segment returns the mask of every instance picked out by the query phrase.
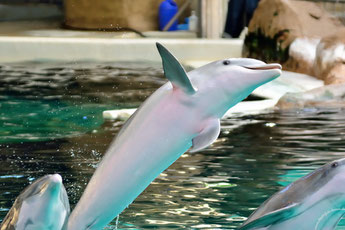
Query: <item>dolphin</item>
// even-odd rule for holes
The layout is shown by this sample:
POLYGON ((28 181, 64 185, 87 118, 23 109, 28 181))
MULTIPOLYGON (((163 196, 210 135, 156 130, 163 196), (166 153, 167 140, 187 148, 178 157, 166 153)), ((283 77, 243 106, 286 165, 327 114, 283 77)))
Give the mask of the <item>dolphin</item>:
POLYGON ((187 74, 182 66, 172 54, 158 42, 157 47, 162 60, 164 75, 170 81, 153 93, 136 111, 127 121, 111 144, 88 184, 80 200, 72 212, 67 225, 67 230, 92 229, 101 229, 124 210, 155 178, 189 149, 194 152, 206 147, 216 140, 220 132, 220 119, 229 108, 245 98, 257 87, 278 77, 281 73, 281 66, 277 64, 268 64, 254 59, 236 58, 217 61, 194 70, 187 74))
POLYGON ((345 158, 334 161, 323 166, 287 186, 280 191, 276 193, 263 203, 246 221, 239 229, 242 230, 254 229, 261 230, 288 230, 292 229, 321 230, 328 230, 335 229, 342 216, 345 214, 345 158))
POLYGON ((4 219, 0 226, 0 230, 61 230, 67 222, 67 218, 70 212, 70 208, 67 194, 62 182, 62 177, 58 174, 51 175, 47 175, 38 179, 33 183, 24 189, 24 190, 16 199, 12 207, 4 219))

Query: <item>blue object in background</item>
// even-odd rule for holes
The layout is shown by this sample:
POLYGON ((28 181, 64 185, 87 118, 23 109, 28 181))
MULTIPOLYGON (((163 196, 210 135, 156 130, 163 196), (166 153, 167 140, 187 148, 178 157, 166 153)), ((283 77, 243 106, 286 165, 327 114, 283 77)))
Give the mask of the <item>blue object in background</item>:
POLYGON ((188 24, 179 24, 178 26, 178 30, 187 31, 188 29, 188 24))
MULTIPOLYGON (((159 7, 159 29, 161 30, 165 29, 164 28, 174 16, 178 11, 178 7, 175 1, 173 0, 166 0, 162 2, 159 7)), ((178 29, 178 24, 177 19, 171 26, 168 30, 169 31, 174 31, 178 29)))
POLYGON ((178 24, 178 28, 176 29, 181 30, 187 31, 188 29, 189 31, 189 18, 185 18, 185 23, 183 24, 178 24))

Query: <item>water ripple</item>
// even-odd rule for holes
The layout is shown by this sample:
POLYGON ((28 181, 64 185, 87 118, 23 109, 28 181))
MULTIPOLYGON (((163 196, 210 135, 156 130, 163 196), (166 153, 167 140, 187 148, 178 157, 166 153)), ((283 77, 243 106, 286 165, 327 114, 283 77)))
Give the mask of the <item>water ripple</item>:
MULTIPOLYGON (((120 216, 118 229, 235 229, 266 199, 281 188, 327 162, 344 157, 345 143, 345 111, 341 109, 296 110, 241 117, 235 117, 222 120, 222 130, 219 138, 211 147, 196 153, 187 153, 159 176, 120 216)), ((91 65, 87 68, 80 66, 68 67, 67 69, 56 66, 31 68, 4 66, 1 69, 4 78, 0 78, 0 89, 1 93, 10 92, 11 100, 9 95, 0 97, 1 103, 9 108, 31 103, 31 109, 25 114, 12 113, 19 116, 16 122, 0 109, 0 121, 5 126, 0 126, 0 135, 29 139, 28 133, 33 134, 32 139, 40 133, 49 136, 47 130, 63 129, 63 123, 70 120, 70 115, 83 119, 77 115, 78 111, 71 111, 66 107, 53 108, 50 103, 54 100, 88 100, 94 98, 98 105, 102 106, 108 100, 115 100, 117 104, 129 99, 129 105, 138 104, 159 85, 163 83, 160 70, 152 69, 146 71, 156 73, 155 77, 140 70, 129 70, 120 66, 102 65, 98 69, 91 65), (39 111, 50 111, 51 116, 46 116, 49 125, 30 125, 30 132, 21 132, 18 124, 23 125, 28 117, 43 116, 39 111), (24 79, 15 84, 16 79, 26 70, 33 80, 38 82, 36 86, 24 79), (66 119, 54 120, 61 110, 66 119), (32 95, 24 88, 32 89, 37 86, 38 90, 32 95), (139 80, 133 82, 124 75, 132 75, 139 80), (47 73, 54 84, 50 87, 46 78, 47 73), (57 92, 69 89, 68 96, 57 92), (31 99, 43 96, 39 103, 31 99), (10 133, 17 129, 16 136, 10 133), (17 99, 25 97, 26 102, 17 99), (121 76, 118 82, 115 77, 121 76), (106 89, 103 95, 102 86, 106 89)), ((18 194, 36 178, 49 173, 58 173, 62 175, 73 208, 79 199, 86 185, 111 141, 123 124, 123 122, 109 123, 98 123, 95 132, 76 132, 71 135, 59 133, 46 140, 23 141, 15 143, 8 141, 0 143, 0 218, 4 217, 18 194)), ((111 229, 116 225, 115 220, 105 229, 111 229)), ((79 122, 69 124, 76 131, 75 125, 79 122)), ((80 106, 87 107, 84 102, 80 106)))

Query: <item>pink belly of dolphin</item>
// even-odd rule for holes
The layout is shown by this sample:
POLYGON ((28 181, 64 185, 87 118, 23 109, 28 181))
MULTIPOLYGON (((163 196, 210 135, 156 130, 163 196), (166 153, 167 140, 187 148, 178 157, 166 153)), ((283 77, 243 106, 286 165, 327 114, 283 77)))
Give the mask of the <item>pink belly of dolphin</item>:
POLYGON ((142 115, 143 113, 136 115, 133 121, 116 140, 111 146, 92 178, 75 210, 70 218, 68 229, 100 229, 104 226, 100 223, 107 223, 115 216, 119 214, 163 171, 167 168, 185 152, 190 148, 192 144, 191 140, 196 134, 190 124, 196 123, 190 121, 196 119, 191 117, 193 114, 188 115, 188 111, 181 111, 185 107, 178 104, 162 100, 160 105, 150 110, 149 114, 142 115), (86 228, 91 224, 92 228, 86 228), (184 120, 188 120, 187 124, 184 120))

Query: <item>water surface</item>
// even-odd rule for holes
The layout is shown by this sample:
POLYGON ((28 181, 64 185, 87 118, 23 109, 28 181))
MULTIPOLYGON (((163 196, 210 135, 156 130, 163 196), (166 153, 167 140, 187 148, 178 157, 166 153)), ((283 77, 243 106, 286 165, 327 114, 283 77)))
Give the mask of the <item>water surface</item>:
MULTIPOLYGON (((280 111, 252 116, 234 117, 222 120, 222 131, 217 141, 207 149, 196 153, 187 153, 159 176, 120 216, 118 229, 235 229, 266 199, 284 186, 327 162, 344 157, 345 147, 345 109, 305 109, 301 110, 280 111)), ((0 219, 4 217, 19 193, 31 182, 41 176, 51 173, 61 173, 73 208, 75 205, 106 149, 123 124, 121 121, 103 122, 101 115, 101 110, 113 108, 136 107, 159 86, 165 82, 158 64, 143 64, 123 63, 107 64, 73 63, 22 63, 14 65, 1 66, 0 74, 0 219)), ((114 228, 114 220, 108 228, 114 228)))

